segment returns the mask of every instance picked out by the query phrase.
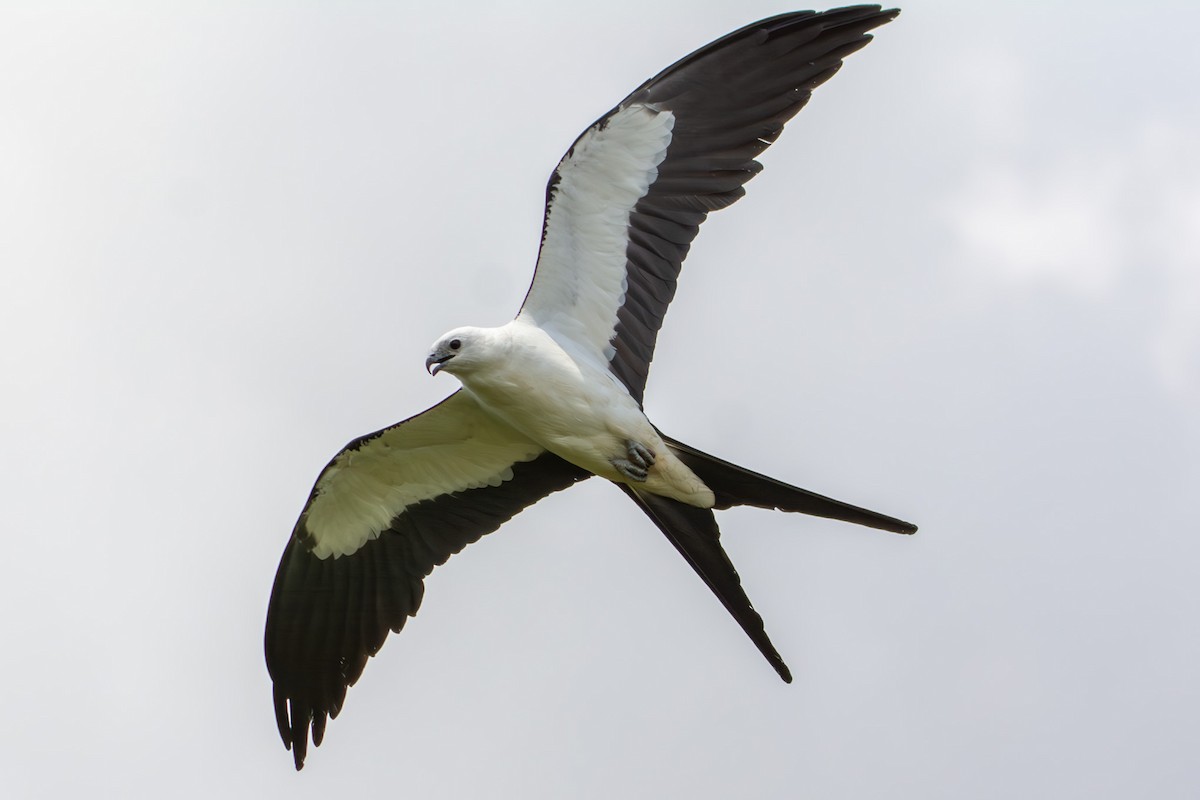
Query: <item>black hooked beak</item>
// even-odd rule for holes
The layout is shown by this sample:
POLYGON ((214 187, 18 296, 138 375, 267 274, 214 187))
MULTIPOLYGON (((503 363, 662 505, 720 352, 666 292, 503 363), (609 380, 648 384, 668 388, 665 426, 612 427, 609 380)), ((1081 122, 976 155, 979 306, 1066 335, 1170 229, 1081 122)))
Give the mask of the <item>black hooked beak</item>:
POLYGON ((427 370, 431 376, 435 376, 445 363, 454 357, 454 354, 448 354, 438 357, 435 353, 428 356, 425 362, 427 370))

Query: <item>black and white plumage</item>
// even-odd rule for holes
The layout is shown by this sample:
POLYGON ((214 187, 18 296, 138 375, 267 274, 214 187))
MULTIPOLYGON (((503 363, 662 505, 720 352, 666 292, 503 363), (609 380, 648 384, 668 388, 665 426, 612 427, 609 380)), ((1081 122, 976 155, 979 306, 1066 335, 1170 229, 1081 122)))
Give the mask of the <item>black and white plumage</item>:
POLYGON ((644 417, 642 398, 657 335, 691 242, 708 213, 733 204, 761 167, 755 159, 849 55, 870 42, 868 31, 892 20, 899 11, 862 6, 822 12, 796 12, 756 22, 698 50, 645 83, 577 138, 549 180, 542 244, 532 284, 516 320, 495 329, 459 328, 437 340, 425 364, 432 375, 444 370, 460 379, 461 389, 436 406, 406 421, 349 443, 322 471, 295 526, 278 569, 267 615, 265 649, 280 734, 301 768, 310 736, 316 746, 367 662, 421 605, 424 578, 440 563, 543 497, 596 474, 615 483, 638 504, 703 579, 785 681, 792 676, 771 643, 722 547, 713 510, 746 505, 819 515, 903 534, 917 530, 909 523, 807 492, 714 458, 663 435, 644 417))

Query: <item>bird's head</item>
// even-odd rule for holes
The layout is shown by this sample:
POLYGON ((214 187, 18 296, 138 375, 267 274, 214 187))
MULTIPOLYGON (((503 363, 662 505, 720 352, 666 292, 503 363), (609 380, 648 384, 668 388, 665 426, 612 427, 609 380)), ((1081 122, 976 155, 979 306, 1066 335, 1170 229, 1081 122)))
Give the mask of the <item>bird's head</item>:
POLYGON ((433 376, 442 371, 461 377, 486 360, 490 340, 485 329, 465 327, 455 329, 445 334, 434 343, 425 362, 427 370, 433 376))

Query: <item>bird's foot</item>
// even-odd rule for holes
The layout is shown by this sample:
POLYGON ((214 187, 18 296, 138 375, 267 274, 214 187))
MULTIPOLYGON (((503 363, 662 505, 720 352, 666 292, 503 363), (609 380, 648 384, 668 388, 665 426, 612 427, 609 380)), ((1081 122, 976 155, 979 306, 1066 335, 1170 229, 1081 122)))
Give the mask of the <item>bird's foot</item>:
POLYGON ((628 440, 626 444, 630 462, 645 470, 648 469, 655 464, 656 458, 653 452, 648 448, 639 442, 632 440, 628 440))
POLYGON ((653 452, 639 442, 632 440, 627 440, 626 445, 628 458, 615 458, 610 463, 622 474, 634 481, 643 482, 647 479, 648 469, 653 466, 656 460, 653 452))

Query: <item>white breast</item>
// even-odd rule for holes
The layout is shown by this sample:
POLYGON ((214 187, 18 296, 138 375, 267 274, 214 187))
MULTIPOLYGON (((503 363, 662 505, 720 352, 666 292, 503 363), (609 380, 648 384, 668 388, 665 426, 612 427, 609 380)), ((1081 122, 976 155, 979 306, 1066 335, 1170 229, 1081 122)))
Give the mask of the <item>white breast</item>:
POLYGON ((601 477, 620 482, 628 482, 612 465, 612 459, 626 456, 628 440, 636 440, 650 448, 659 458, 643 488, 699 506, 711 506, 714 500, 711 492, 690 470, 672 455, 627 389, 605 367, 584 355, 577 358, 563 348, 550 334, 520 318, 495 332, 504 342, 503 357, 463 378, 464 386, 481 407, 554 454, 601 477))
POLYGON ((610 459, 623 450, 625 439, 655 437, 652 427, 625 388, 602 366, 573 358, 545 331, 520 319, 496 331, 507 339, 502 358, 462 378, 465 389, 473 395, 482 407, 544 447, 571 462, 604 476, 611 471, 610 459))

